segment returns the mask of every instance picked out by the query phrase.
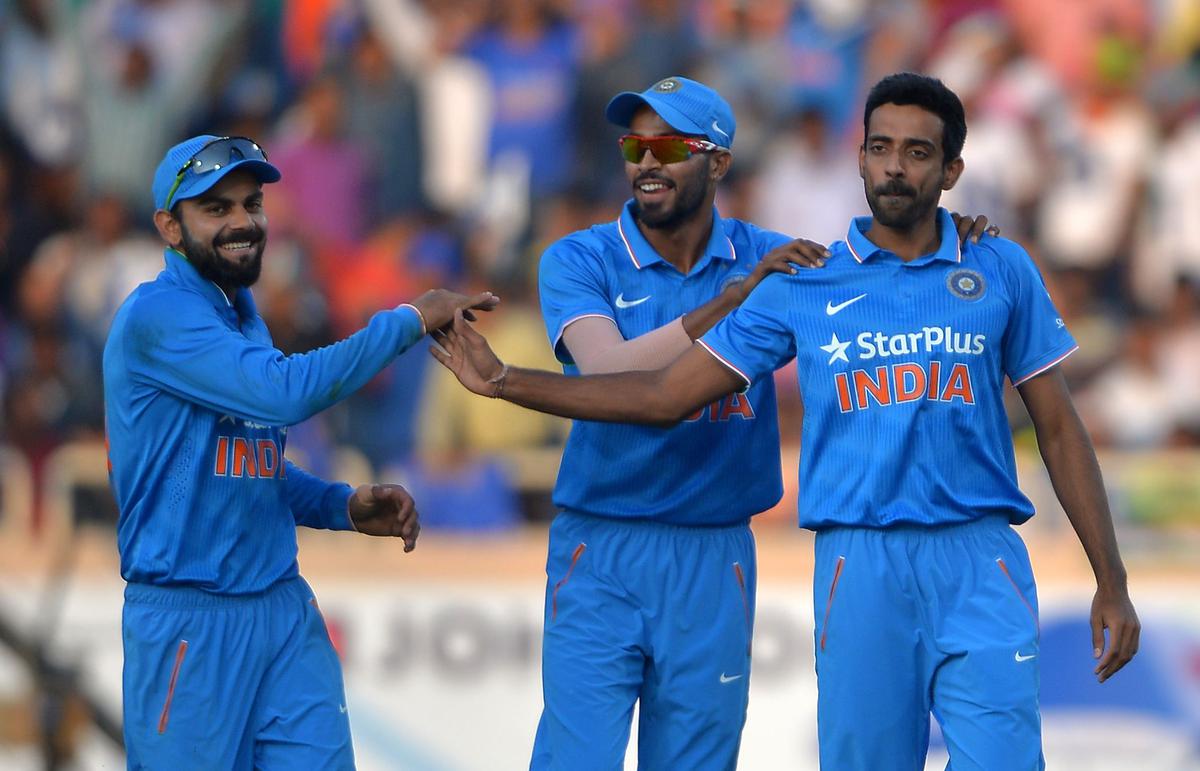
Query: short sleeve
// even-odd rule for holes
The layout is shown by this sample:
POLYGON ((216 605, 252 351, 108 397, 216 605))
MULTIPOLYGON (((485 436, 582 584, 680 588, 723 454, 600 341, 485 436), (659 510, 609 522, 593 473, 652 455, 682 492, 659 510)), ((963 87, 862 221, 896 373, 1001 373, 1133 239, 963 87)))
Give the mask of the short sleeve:
POLYGON ((698 342, 723 364, 731 369, 749 385, 764 376, 768 376, 795 357, 795 340, 785 315, 779 312, 780 308, 792 307, 787 297, 793 278, 782 274, 774 274, 764 279, 741 305, 701 338, 698 342))
POLYGON ((568 238, 557 242, 543 253, 539 269, 539 294, 542 313, 548 336, 557 359, 564 364, 574 364, 562 341, 563 330, 571 323, 581 318, 596 315, 613 321, 613 313, 608 297, 607 280, 602 267, 602 261, 596 252, 573 239, 568 238))
POLYGON ((1001 241, 996 244, 1000 253, 1000 263, 1007 272, 1011 285, 1012 306, 1003 344, 1003 368, 1013 385, 1017 386, 1058 364, 1077 349, 1077 345, 1056 308, 1046 288, 1043 278, 1027 252, 1016 243, 1001 241))

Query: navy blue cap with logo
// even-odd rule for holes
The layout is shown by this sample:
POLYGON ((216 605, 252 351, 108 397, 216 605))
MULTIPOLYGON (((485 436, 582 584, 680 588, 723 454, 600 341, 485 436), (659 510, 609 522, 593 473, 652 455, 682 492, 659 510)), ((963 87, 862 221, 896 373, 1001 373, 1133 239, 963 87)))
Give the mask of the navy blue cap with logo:
POLYGON ((618 126, 628 127, 636 111, 643 106, 648 106, 676 130, 685 134, 702 136, 718 146, 728 149, 732 146, 736 125, 732 109, 726 100, 708 86, 685 77, 673 76, 661 80, 640 93, 628 91, 617 94, 607 105, 605 113, 608 120, 618 126))
POLYGON ((169 209, 179 201, 199 196, 211 188, 230 172, 239 168, 251 171, 260 183, 272 183, 281 179, 280 171, 268 162, 266 152, 253 140, 245 137, 201 135, 186 140, 169 149, 157 167, 153 178, 152 191, 155 209, 169 209))

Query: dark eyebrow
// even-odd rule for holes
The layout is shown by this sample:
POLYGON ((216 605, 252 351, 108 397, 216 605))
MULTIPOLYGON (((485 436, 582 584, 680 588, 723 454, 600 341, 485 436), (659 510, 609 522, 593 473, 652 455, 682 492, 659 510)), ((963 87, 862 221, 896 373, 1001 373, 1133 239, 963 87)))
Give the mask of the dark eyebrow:
MULTIPOLYGON (((936 143, 927 139, 916 137, 911 137, 903 139, 902 145, 911 146, 915 145, 927 148, 931 151, 935 151, 937 147, 936 143)), ((894 140, 891 136, 880 134, 873 134, 868 136, 867 143, 876 142, 893 142, 894 140)))
MULTIPOLYGON (((199 206, 206 206, 212 204, 230 205, 234 203, 234 199, 228 196, 222 196, 210 193, 205 193, 195 198, 195 203, 199 206)), ((245 201, 261 201, 264 192, 260 189, 244 198, 245 201)))

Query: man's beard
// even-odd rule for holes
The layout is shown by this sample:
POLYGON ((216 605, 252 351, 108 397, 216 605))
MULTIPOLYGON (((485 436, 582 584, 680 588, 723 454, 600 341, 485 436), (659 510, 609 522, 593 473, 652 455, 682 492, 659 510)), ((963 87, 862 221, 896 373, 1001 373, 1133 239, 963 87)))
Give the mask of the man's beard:
POLYGON ((219 233, 209 245, 193 238, 185 225, 180 221, 182 237, 182 251, 200 275, 223 288, 252 286, 260 277, 262 262, 262 254, 265 247, 265 233, 259 227, 219 233), (249 240, 254 246, 251 253, 236 263, 223 258, 217 251, 218 245, 249 240))
POLYGON ((910 230, 936 207, 940 198, 940 190, 935 187, 930 194, 921 197, 915 188, 896 180, 892 180, 874 188, 864 185, 869 207, 876 221, 887 227, 902 231, 910 230), (907 203, 894 207, 886 206, 881 199, 889 195, 901 195, 908 196, 907 203))
MULTIPOLYGON (((707 166, 702 165, 693 179, 687 180, 683 186, 675 186, 676 202, 673 207, 648 210, 642 207, 635 197, 633 212, 635 218, 647 227, 653 229, 671 230, 694 216, 704 204, 708 193, 707 174, 707 166)), ((651 174, 640 176, 635 182, 635 187, 645 181, 652 179, 664 181, 662 177, 651 174)))

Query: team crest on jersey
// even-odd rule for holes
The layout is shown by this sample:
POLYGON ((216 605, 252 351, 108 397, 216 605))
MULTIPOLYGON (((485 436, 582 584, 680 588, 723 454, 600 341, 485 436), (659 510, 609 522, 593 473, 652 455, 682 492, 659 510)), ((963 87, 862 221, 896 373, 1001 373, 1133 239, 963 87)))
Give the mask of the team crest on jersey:
POLYGON ((728 276, 723 280, 720 288, 722 292, 727 288, 734 285, 739 284, 745 281, 749 278, 749 274, 740 272, 728 276))
POLYGON ((946 284, 950 292, 961 299, 968 301, 976 301, 983 297, 986 290, 986 286, 982 275, 974 270, 966 269, 959 269, 951 272, 947 275, 946 284))
POLYGON ((668 78, 658 82, 653 86, 653 90, 662 93, 668 93, 676 91, 680 85, 678 81, 672 78, 668 78))

